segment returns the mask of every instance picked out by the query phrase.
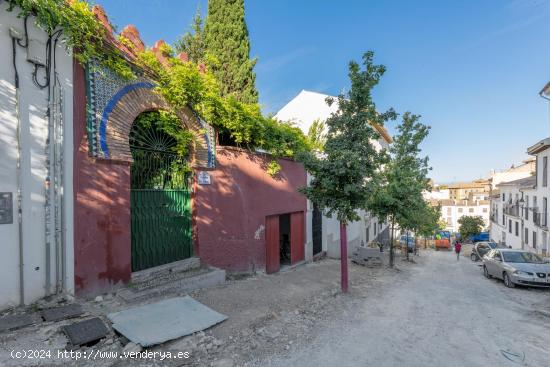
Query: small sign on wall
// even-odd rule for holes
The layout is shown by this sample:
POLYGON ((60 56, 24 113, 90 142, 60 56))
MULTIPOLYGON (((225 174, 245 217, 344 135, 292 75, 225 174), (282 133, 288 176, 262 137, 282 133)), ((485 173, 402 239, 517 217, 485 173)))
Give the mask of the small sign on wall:
POLYGON ((211 183, 211 178, 209 173, 205 171, 199 171, 198 176, 198 184, 201 185, 210 185, 211 183))
POLYGON ((11 192, 0 192, 0 224, 13 224, 13 196, 11 192))

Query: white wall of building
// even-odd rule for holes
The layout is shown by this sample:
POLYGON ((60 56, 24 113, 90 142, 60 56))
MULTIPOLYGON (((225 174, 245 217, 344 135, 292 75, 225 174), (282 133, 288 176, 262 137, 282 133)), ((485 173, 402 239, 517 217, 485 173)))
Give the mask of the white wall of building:
POLYGON ((302 90, 299 94, 283 107, 275 116, 275 118, 281 121, 287 121, 295 123, 306 135, 315 120, 326 120, 330 115, 338 110, 338 103, 333 103, 330 107, 325 101, 328 96, 324 94, 310 91, 302 90))
POLYGON ((490 229, 489 231, 491 240, 498 243, 506 243, 506 235, 507 227, 506 220, 503 209, 504 205, 502 200, 502 196, 499 194, 491 198, 490 202, 491 202, 490 206, 491 216, 490 229))
POLYGON ((491 172, 491 185, 494 190, 498 184, 513 181, 531 176, 535 170, 535 161, 532 159, 528 159, 521 164, 515 167, 504 170, 500 172, 491 172))
MULTIPOLYGON (((33 84, 32 77, 33 65, 27 61, 27 49, 16 45, 16 63, 19 75, 20 87, 19 112, 21 131, 21 171, 24 295, 25 303, 29 304, 44 296, 46 291, 45 206, 46 158, 45 149, 48 130, 47 107, 47 88, 42 90, 33 84)), ((24 35, 23 18, 17 18, 17 8, 12 12, 6 12, 8 4, 3 1, 0 5, 0 99, 0 181, 0 192, 13 193, 13 224, 0 224, 0 235, 2 246, 2 256, 0 256, 0 310, 20 303, 20 271, 18 210, 17 199, 18 186, 17 161, 18 151, 16 101, 16 93, 14 81, 14 67, 12 63, 12 41, 9 30, 11 26, 24 35)), ((66 226, 66 230, 63 234, 65 240, 67 255, 65 279, 66 287, 72 292, 74 280, 73 270, 72 187, 72 160, 73 142, 72 119, 73 108, 72 77, 72 57, 60 42, 57 47, 57 69, 64 94, 63 102, 65 131, 65 143, 63 152, 65 161, 64 182, 63 181, 66 226)), ((35 50, 45 55, 46 34, 34 25, 34 20, 31 16, 28 21, 28 34, 31 41, 40 41, 35 50)), ((55 251, 52 247, 50 279, 55 283, 55 251)), ((39 73, 39 81, 42 81, 43 69, 39 73)))
POLYGON ((519 185, 512 185, 502 184, 498 186, 499 188, 500 194, 498 199, 501 210, 499 219, 501 236, 499 242, 505 243, 506 245, 516 249, 522 249, 522 232, 523 224, 521 218, 522 215, 521 210, 517 215, 508 213, 504 210, 506 206, 517 202, 521 199, 521 194, 519 185))
MULTIPOLYGON (((523 229, 521 235, 522 245, 523 249, 537 253, 541 253, 543 248, 547 248, 543 245, 548 241, 543 241, 543 235, 544 231, 535 223, 534 218, 533 211, 528 209, 527 211, 523 210, 522 215, 522 225, 523 229)), ((532 188, 530 189, 525 189, 521 190, 523 194, 525 208, 532 208, 534 204, 535 198, 537 195, 537 188, 532 188)))
MULTIPOLYGON (((338 103, 333 103, 330 107, 326 102, 326 98, 331 96, 320 93, 303 90, 281 109, 275 116, 278 120, 294 122, 306 135, 315 120, 325 121, 330 115, 338 110, 338 103)), ((372 225, 377 224, 377 234, 388 226, 385 223, 380 227, 376 218, 371 218, 368 214, 363 211, 359 211, 359 214, 362 219, 348 224, 347 229, 348 255, 351 256, 355 249, 362 244, 375 240, 374 230, 372 225), (370 224, 369 241, 366 239, 367 228, 370 224)), ((322 248, 330 258, 340 258, 340 224, 336 218, 323 215, 322 220, 322 248)), ((313 245, 312 222, 313 204, 308 200, 308 211, 306 215, 306 260, 311 259, 313 245)), ((373 141, 373 144, 377 150, 388 148, 389 144, 382 138, 377 141, 373 141)), ((308 173, 308 184, 311 180, 311 176, 308 173)))
POLYGON ((458 232, 460 227, 458 220, 463 216, 480 216, 484 219, 485 228, 489 228, 489 203, 479 203, 476 205, 461 204, 457 203, 452 205, 446 204, 441 205, 441 217, 446 223, 446 230, 453 232, 458 232))
MULTIPOLYGON (((502 181, 497 186, 499 195, 492 195, 491 202, 492 219, 491 224, 491 239, 498 242, 502 242, 513 248, 523 249, 541 254, 550 253, 548 233, 548 225, 544 226, 544 219, 535 222, 535 216, 538 212, 544 217, 545 211, 544 206, 545 198, 550 200, 550 177, 547 183, 543 185, 544 157, 550 162, 550 142, 546 139, 536 144, 547 147, 534 154, 537 163, 528 162, 521 170, 532 174, 536 167, 536 180, 527 181, 529 176, 525 176, 511 181, 502 181), (518 213, 505 213, 505 207, 511 203, 515 205, 517 201, 519 208, 518 213), (517 226, 520 231, 515 231, 517 226)), ((506 178, 518 176, 516 171, 515 175, 510 175, 506 178)))
POLYGON ((541 216, 546 216, 546 220, 542 219, 539 225, 534 224, 532 214, 526 223, 526 227, 531 227, 531 236, 526 244, 526 248, 540 254, 543 253, 549 254, 550 252, 548 227, 550 226, 550 216, 548 212, 550 211, 550 205, 548 202, 550 199, 550 170, 550 146, 547 146, 547 148, 536 154, 537 169, 536 170, 536 187, 530 192, 529 207, 536 207, 537 212, 541 213, 541 216), (547 162, 546 173, 547 179, 545 184, 544 180, 544 164, 545 158, 547 162), (536 236, 536 244, 534 244, 533 236, 536 236), (534 200, 536 197, 536 205, 534 200), (544 202, 547 203, 545 207, 544 202))
POLYGON ((423 196, 425 200, 442 200, 449 199, 450 197, 450 193, 448 189, 444 189, 440 190, 426 191, 423 192, 423 196))
MULTIPOLYGON (((358 212, 362 219, 348 224, 347 229, 348 256, 351 256, 356 249, 361 245, 365 246, 376 240, 376 236, 386 228, 388 224, 379 221, 376 217, 372 217, 362 210, 358 212), (367 240, 367 229, 369 234, 367 240)), ((338 220, 334 217, 323 216, 323 251, 326 251, 328 257, 333 258, 340 258, 340 226, 338 220)))

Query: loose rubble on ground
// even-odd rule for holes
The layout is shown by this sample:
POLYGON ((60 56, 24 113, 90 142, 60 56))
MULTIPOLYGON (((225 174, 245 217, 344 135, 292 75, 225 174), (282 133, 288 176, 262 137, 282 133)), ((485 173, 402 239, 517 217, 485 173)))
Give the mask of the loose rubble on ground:
MULTIPOLYGON (((0 366, 92 365, 96 366, 137 366, 141 365, 176 366, 240 366, 251 360, 260 359, 275 353, 287 353, 296 345, 307 343, 334 314, 346 313, 354 303, 366 297, 374 297, 387 284, 397 281, 403 274, 396 269, 389 269, 385 264, 373 268, 350 263, 351 288, 349 295, 340 294, 339 260, 324 259, 316 262, 302 265, 274 275, 268 275, 261 273, 247 276, 231 275, 225 285, 182 293, 172 290, 163 296, 169 298, 187 294, 215 311, 228 316, 227 320, 204 331, 148 348, 135 344, 113 330, 106 315, 135 306, 113 293, 99 295, 90 300, 75 299, 70 296, 41 301, 25 309, 15 309, 1 315, 24 313, 38 319, 37 323, 15 330, 0 332, 0 366), (99 339, 80 345, 72 345, 68 339, 67 326, 93 319, 106 326, 104 335, 97 334, 99 339), (14 359, 9 355, 12 350, 50 350, 53 358, 14 359), (116 354, 145 352, 159 352, 155 358, 137 358, 131 359, 109 358, 116 354), (94 354, 93 362, 71 358, 54 358, 63 350, 80 352, 80 356, 94 354), (51 309, 68 305, 66 314, 46 322, 42 316, 51 309), (160 356, 169 353, 188 352, 187 357, 161 360, 160 356)), ((402 270, 415 265, 411 262, 396 261, 397 267, 402 270)), ((159 296, 155 292, 151 299, 140 299, 139 304, 159 301, 159 296)), ((101 331, 101 327, 97 322, 94 326, 101 331)))

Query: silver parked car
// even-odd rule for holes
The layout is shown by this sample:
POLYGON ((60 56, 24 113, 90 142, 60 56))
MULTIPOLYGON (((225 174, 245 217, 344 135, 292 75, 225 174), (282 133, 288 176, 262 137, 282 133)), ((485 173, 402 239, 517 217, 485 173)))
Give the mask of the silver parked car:
POLYGON ((472 253, 471 251, 470 257, 472 261, 477 261, 482 260, 485 255, 490 251, 493 249, 498 248, 508 248, 504 245, 489 241, 481 241, 476 243, 475 243, 472 248, 472 253))
POLYGON ((516 285, 521 285, 543 287, 550 287, 550 265, 543 262, 542 258, 535 254, 527 251, 508 249, 493 249, 483 257, 483 267, 484 275, 489 278, 494 277, 503 280, 505 285, 512 288, 516 285))

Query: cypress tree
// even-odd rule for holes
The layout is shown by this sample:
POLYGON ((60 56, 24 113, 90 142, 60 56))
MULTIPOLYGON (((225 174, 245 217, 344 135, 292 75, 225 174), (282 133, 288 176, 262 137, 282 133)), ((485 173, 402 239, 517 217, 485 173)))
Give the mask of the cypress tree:
POLYGON ((203 20, 200 13, 200 9, 196 9, 198 10, 193 18, 192 26, 192 32, 186 32, 181 38, 176 41, 174 46, 177 52, 186 52, 190 61, 197 63, 205 61, 205 47, 203 25, 203 20))
POLYGON ((258 93, 255 86, 255 74, 253 70, 257 60, 250 58, 250 43, 248 31, 245 20, 244 0, 208 0, 208 12, 205 24, 205 40, 207 54, 216 61, 209 62, 209 67, 220 83, 223 95, 233 95, 237 100, 247 103, 258 103, 258 93))

